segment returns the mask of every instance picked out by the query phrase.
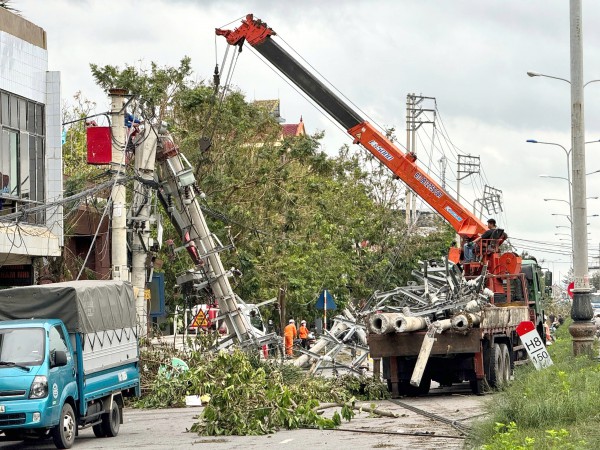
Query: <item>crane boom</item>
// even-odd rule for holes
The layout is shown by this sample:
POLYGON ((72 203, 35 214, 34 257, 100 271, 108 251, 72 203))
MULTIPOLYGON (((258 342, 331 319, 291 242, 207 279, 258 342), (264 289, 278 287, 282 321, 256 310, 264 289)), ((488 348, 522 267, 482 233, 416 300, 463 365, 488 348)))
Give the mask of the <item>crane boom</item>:
POLYGON ((417 166, 415 155, 401 151, 396 145, 350 107, 336 94, 326 86, 275 41, 271 37, 277 34, 267 24, 249 14, 238 28, 231 30, 216 29, 216 34, 225 37, 229 45, 240 46, 247 41, 252 47, 338 122, 354 139, 354 143, 359 143, 377 158, 447 221, 461 237, 469 238, 483 233, 487 228, 482 221, 442 189, 435 180, 417 166))

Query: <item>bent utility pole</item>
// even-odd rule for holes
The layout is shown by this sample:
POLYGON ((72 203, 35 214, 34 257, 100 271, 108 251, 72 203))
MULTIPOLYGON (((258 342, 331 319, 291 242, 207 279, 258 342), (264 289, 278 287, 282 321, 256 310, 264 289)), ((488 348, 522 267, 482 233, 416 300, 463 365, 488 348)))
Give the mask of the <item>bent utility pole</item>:
POLYGON ((129 218, 131 226, 131 242, 132 262, 131 275, 132 285, 138 289, 136 295, 136 308, 140 330, 140 336, 145 336, 147 332, 148 318, 148 304, 145 293, 152 276, 149 263, 150 243, 150 219, 152 202, 154 191, 151 185, 154 181, 157 134, 150 124, 145 124, 143 133, 140 138, 141 143, 135 147, 135 164, 134 164, 136 179, 134 183, 134 192, 131 210, 131 214, 129 218))

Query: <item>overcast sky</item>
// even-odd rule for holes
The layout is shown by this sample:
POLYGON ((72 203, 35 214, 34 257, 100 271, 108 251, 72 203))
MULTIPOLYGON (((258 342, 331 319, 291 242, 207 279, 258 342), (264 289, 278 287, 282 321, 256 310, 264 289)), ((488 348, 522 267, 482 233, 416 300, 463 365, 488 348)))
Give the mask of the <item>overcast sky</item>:
MULTIPOLYGON (((88 64, 148 67, 152 61, 160 65, 177 65, 183 56, 190 56, 197 79, 210 79, 216 61, 221 62, 226 44, 223 38, 215 40, 214 29, 234 21, 230 28, 239 25, 239 19, 249 13, 267 22, 285 42, 306 60, 374 122, 384 127, 396 127, 399 141, 404 144, 406 96, 409 92, 436 98, 444 128, 458 150, 447 154, 446 184, 456 187, 456 153, 480 156, 485 178, 473 177, 464 181, 461 191, 469 202, 481 195, 483 182, 503 191, 504 213, 496 215, 499 223, 512 238, 568 245, 569 219, 554 214, 569 214, 567 202, 544 202, 544 198, 568 199, 567 180, 539 178, 540 174, 567 177, 566 154, 558 147, 525 143, 526 139, 553 142, 570 149, 570 87, 563 81, 525 75, 531 70, 569 80, 569 2, 565 0, 431 0, 269 1, 192 0, 68 1, 13 0, 12 4, 24 17, 47 30, 50 70, 62 71, 62 96, 67 101, 78 91, 98 103, 98 112, 108 109, 108 102, 93 81, 88 64)), ((308 133, 325 130, 324 150, 331 154, 351 139, 249 50, 240 55, 232 81, 250 100, 280 98, 282 116, 291 124, 303 116, 308 133)), ((600 31, 600 1, 583 0, 584 32, 584 81, 600 79, 600 31)), ((600 139, 600 82, 586 87, 586 141, 600 139)), ((438 153, 425 139, 434 132, 423 125, 423 148, 416 149, 421 163, 439 176, 438 153)), ((546 261, 545 266, 564 275, 570 266, 568 250, 563 255, 529 250, 546 261)), ((590 253, 598 263, 600 219, 590 218, 590 253)), ((600 169, 600 143, 587 145, 586 172, 600 169)), ((600 196, 600 173, 587 177, 587 196, 600 196)), ((588 214, 600 214, 600 200, 588 200, 588 214)), ((512 240, 519 252, 525 245, 540 248, 540 244, 512 240)))

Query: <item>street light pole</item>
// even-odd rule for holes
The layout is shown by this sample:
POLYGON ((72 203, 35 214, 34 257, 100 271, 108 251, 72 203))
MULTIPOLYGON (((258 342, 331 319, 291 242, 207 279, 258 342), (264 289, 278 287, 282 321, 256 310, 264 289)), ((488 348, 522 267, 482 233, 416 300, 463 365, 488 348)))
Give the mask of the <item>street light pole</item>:
POLYGON ((568 150, 563 146, 557 143, 543 142, 530 139, 526 142, 532 143, 536 143, 556 146, 561 148, 564 152, 566 156, 567 164, 567 179, 569 191, 569 201, 570 213, 572 216, 572 190, 571 171, 570 166, 572 147, 568 150))
POLYGON ((584 106, 583 83, 582 0, 570 0, 570 38, 571 89, 572 187, 573 194, 572 205, 573 247, 574 265, 574 294, 571 315, 573 322, 568 329, 573 339, 573 351, 574 355, 585 354, 592 355, 595 327, 591 322, 593 315, 590 298, 591 291, 589 282, 588 267, 586 193, 584 106))

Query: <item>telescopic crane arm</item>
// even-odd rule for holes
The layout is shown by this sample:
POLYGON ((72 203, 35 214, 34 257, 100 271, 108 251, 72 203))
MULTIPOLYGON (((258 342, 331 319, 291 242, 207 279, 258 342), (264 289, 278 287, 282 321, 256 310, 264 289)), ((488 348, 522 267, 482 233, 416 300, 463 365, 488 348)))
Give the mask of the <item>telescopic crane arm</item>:
POLYGON ((403 152, 373 126, 352 109, 345 102, 304 67, 291 55, 270 38, 277 34, 263 22, 248 14, 237 29, 231 30, 216 29, 216 34, 225 37, 229 45, 240 46, 246 41, 259 53, 297 86, 347 130, 354 139, 354 143, 360 144, 369 151, 446 220, 447 220, 461 237, 471 238, 483 233, 487 228, 481 220, 451 197, 427 174, 420 170, 416 163, 415 155, 403 152))

